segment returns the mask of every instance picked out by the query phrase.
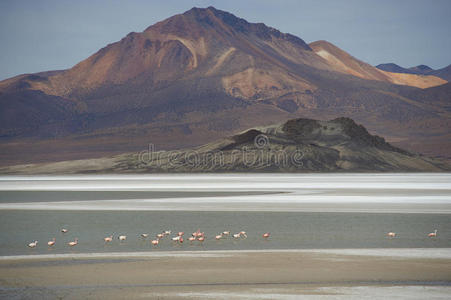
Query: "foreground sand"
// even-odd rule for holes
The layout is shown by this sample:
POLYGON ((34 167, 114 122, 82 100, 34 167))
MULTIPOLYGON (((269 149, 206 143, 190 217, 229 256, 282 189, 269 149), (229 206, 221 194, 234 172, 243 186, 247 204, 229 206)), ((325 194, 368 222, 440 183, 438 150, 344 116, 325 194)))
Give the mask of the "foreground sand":
POLYGON ((109 254, 54 257, 36 256, 32 258, 1 258, 0 263, 0 293, 1 298, 38 299, 78 299, 82 298, 103 299, 107 297, 111 299, 183 299, 296 299, 300 294, 316 300, 330 294, 344 299, 361 298, 365 295, 381 299, 396 295, 413 299, 422 299, 434 297, 445 300, 451 293, 451 253, 449 249, 439 250, 440 255, 427 255, 435 249, 413 250, 407 249, 393 250, 313 251, 225 251, 191 252, 160 252, 127 256, 124 254, 108 257, 109 254))

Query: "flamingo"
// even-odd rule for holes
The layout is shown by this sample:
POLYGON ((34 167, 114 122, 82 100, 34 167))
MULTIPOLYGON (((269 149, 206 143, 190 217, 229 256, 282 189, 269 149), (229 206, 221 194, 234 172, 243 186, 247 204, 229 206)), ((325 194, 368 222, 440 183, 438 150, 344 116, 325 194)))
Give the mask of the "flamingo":
POLYGON ((247 235, 245 231, 242 231, 239 233, 241 237, 241 235, 247 238, 247 235))
POLYGON ((221 234, 224 235, 228 235, 226 236, 230 235, 230 231, 225 231, 221 234))
POLYGON ((192 242, 196 240, 196 237, 192 236, 187 239, 191 242, 192 242))
POLYGON ((240 238, 241 237, 240 233, 237 233, 232 235, 234 236, 232 237, 236 238, 240 238))
POLYGON ((429 233, 428 236, 429 237, 436 237, 437 235, 437 229, 435 229, 434 232, 429 233))
POLYGON ((78 243, 78 238, 75 238, 74 241, 69 242, 68 245, 72 247, 77 245, 78 243))
POLYGON ((153 246, 155 246, 159 244, 159 239, 155 239, 157 240, 152 240, 151 242, 153 246))
POLYGON ((121 241, 125 241, 127 237, 126 235, 121 235, 117 238, 121 241))
POLYGON ((269 238, 270 234, 268 231, 267 233, 265 233, 263 234, 263 238, 269 238))
POLYGON ((223 236, 222 234, 218 235, 215 236, 216 240, 220 240, 223 236))
POLYGON ((29 242, 28 247, 33 248, 35 248, 37 246, 38 242, 39 241, 35 241, 30 243, 29 242))
POLYGON ((171 233, 171 231, 170 230, 166 230, 165 232, 164 230, 164 235, 170 235, 171 233))
POLYGON ((184 232, 178 232, 178 236, 183 236, 184 234, 184 232))
POLYGON ((54 237, 51 241, 47 241, 49 242, 47 243, 49 247, 53 246, 55 244, 56 240, 54 237))
POLYGON ((396 233, 394 232, 389 232, 388 231, 387 236, 390 237, 394 238, 396 235, 396 233))
POLYGON ((161 233, 159 233, 158 235, 157 233, 157 238, 160 239, 162 239, 163 238, 165 234, 161 233))
POLYGON ((202 235, 203 233, 200 232, 200 230, 199 228, 196 232, 192 233, 192 236, 197 238, 198 237, 202 235))
POLYGON ((112 237, 112 235, 104 238, 105 243, 112 242, 113 235, 112 237))
POLYGON ((62 233, 67 233, 68 231, 69 230, 64 228, 62 229, 61 230, 62 233))
POLYGON ((184 241, 183 237, 180 237, 179 242, 179 243, 183 243, 184 241))
POLYGON ((142 238, 146 238, 150 235, 146 233, 142 233, 141 236, 142 238))
POLYGON ((200 236, 199 238, 198 236, 198 241, 201 242, 202 242, 206 239, 205 238, 204 236, 200 236))
POLYGON ((172 241, 177 242, 181 239, 181 236, 175 236, 177 237, 172 237, 172 241))

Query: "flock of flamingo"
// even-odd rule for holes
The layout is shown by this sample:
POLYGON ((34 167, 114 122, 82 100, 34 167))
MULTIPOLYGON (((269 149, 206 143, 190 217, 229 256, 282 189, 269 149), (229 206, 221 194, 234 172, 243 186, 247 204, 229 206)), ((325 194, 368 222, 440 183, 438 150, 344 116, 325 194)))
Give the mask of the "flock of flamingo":
MULTIPOLYGON (((198 229, 197 231, 192 233, 188 240, 188 241, 193 242, 197 241, 201 243, 205 241, 206 237, 204 232, 202 232, 198 229)), ((155 239, 151 239, 150 242, 153 246, 157 246, 160 242, 160 240, 170 235, 172 231, 168 230, 157 234, 156 235, 155 239)), ((179 232, 174 236, 170 239, 175 243, 179 243, 180 244, 184 242, 184 232, 179 232)), ((231 235, 231 231, 223 231, 223 232, 215 236, 215 240, 220 240, 231 235)), ((232 235, 234 239, 247 238, 247 235, 245 231, 241 231, 232 235)), ((78 238, 75 238, 74 240, 67 243, 68 246, 73 247, 78 244, 78 238)), ((113 234, 104 238, 104 243, 109 243, 113 241, 113 234)), ((53 247, 56 243, 56 239, 54 238, 46 243, 49 247, 53 247)), ((28 247, 33 248, 37 247, 38 241, 35 241, 28 244, 28 247)), ((126 235, 119 235, 118 240, 122 242, 126 241, 127 237, 126 235)), ((386 235, 391 238, 395 238, 397 234, 394 232, 388 232, 386 235)), ((437 237, 437 229, 435 229, 434 232, 429 233, 428 237, 437 237)), ((149 233, 142 233, 140 236, 144 239, 149 237, 149 233)), ((266 239, 270 237, 270 233, 266 232, 261 236, 266 239)), ((68 229, 64 228, 60 231, 64 234, 68 232, 68 229)))
MULTIPOLYGON (((188 241, 193 242, 197 241, 201 243, 205 241, 206 237, 204 232, 201 232, 199 228, 197 231, 192 233, 188 240, 188 241)), ((157 246, 162 238, 163 239, 171 234, 171 230, 167 230, 160 233, 156 234, 155 239, 151 239, 150 242, 153 246, 157 246)), ((186 234, 183 232, 177 232, 177 234, 170 239, 175 243, 180 244, 184 242, 184 238, 182 237, 186 234)), ((229 231, 224 231, 214 237, 217 241, 227 237, 231 235, 231 232, 229 231)), ((241 231, 232 235, 234 239, 248 238, 245 231, 241 231)), ((104 237, 105 244, 113 242, 113 235, 109 235, 111 236, 104 237)), ((73 239, 75 240, 67 243, 68 246, 73 247, 78 244, 78 238, 73 239)), ((46 243, 49 247, 53 247, 56 243, 56 239, 54 238, 46 243)), ((37 247, 38 241, 35 241, 28 244, 28 247, 33 248, 37 247)), ((126 235, 119 235, 118 240, 122 242, 126 241, 127 237, 126 235)), ((142 233, 140 236, 144 239, 149 237, 149 233, 142 233)), ((267 232, 262 235, 263 238, 268 239, 271 233, 267 232)), ((60 231, 64 234, 68 232, 68 229, 64 228, 60 231)))

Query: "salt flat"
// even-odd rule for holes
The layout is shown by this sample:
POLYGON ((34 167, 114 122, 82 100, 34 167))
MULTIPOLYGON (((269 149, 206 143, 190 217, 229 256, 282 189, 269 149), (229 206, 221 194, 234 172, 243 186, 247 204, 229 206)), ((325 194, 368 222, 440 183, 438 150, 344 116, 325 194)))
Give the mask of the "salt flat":
POLYGON ((0 192, 34 191, 35 195, 45 191, 61 192, 60 196, 50 201, 30 199, 19 203, 8 202, 6 198, 0 204, 0 209, 65 210, 176 210, 199 211, 286 211, 329 212, 428 213, 451 213, 451 174, 435 173, 400 173, 396 174, 264 174, 152 175, 48 176, 31 177, 27 176, 10 176, 0 177, 0 192), (78 201, 64 199, 67 191, 74 192, 99 191, 123 193, 127 192, 148 192, 137 196, 128 196, 127 199, 89 198, 78 201))

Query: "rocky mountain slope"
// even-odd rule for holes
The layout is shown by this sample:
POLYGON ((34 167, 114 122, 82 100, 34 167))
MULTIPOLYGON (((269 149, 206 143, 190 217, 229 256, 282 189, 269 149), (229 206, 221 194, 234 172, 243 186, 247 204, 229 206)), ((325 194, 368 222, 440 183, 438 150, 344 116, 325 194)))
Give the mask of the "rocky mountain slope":
POLYGON ((0 168, 1 174, 33 174, 98 173, 133 173, 166 172, 331 172, 405 172, 432 171, 436 172, 451 170, 451 166, 439 161, 415 154, 393 146, 380 137, 369 134, 365 128, 348 118, 339 118, 329 121, 321 121, 309 119, 293 119, 281 124, 253 128, 233 136, 213 142, 197 148, 175 151, 155 151, 151 149, 137 153, 125 154, 110 158, 62 162, 37 165, 22 165, 4 168, 0 168))
MULTIPOLYGON (((72 68, 67 70, 22 75, 0 82, 0 165, 10 165, 27 162, 40 162, 100 157, 144 149, 152 142, 159 149, 178 149, 200 145, 251 127, 271 124, 298 117, 323 119, 348 116, 363 124, 372 131, 385 136, 396 145, 406 146, 410 150, 424 150, 423 145, 435 145, 425 150, 430 155, 451 155, 448 138, 451 116, 448 98, 438 102, 434 100, 436 87, 424 89, 397 84, 384 73, 355 59, 340 59, 341 64, 333 63, 299 38, 259 23, 250 23, 229 13, 210 7, 205 9, 195 8, 157 23, 139 33, 132 32, 118 42, 108 45, 72 68)), ((432 81, 419 81, 428 86, 432 81)), ((419 77, 435 81, 435 77, 419 77)))
POLYGON ((423 89, 440 85, 447 83, 447 81, 435 76, 431 76, 415 72, 402 74, 382 70, 372 66, 353 57, 344 51, 332 44, 326 41, 317 41, 310 44, 311 48, 320 56, 329 62, 337 71, 356 76, 365 79, 383 81, 396 84, 418 87, 423 89))

